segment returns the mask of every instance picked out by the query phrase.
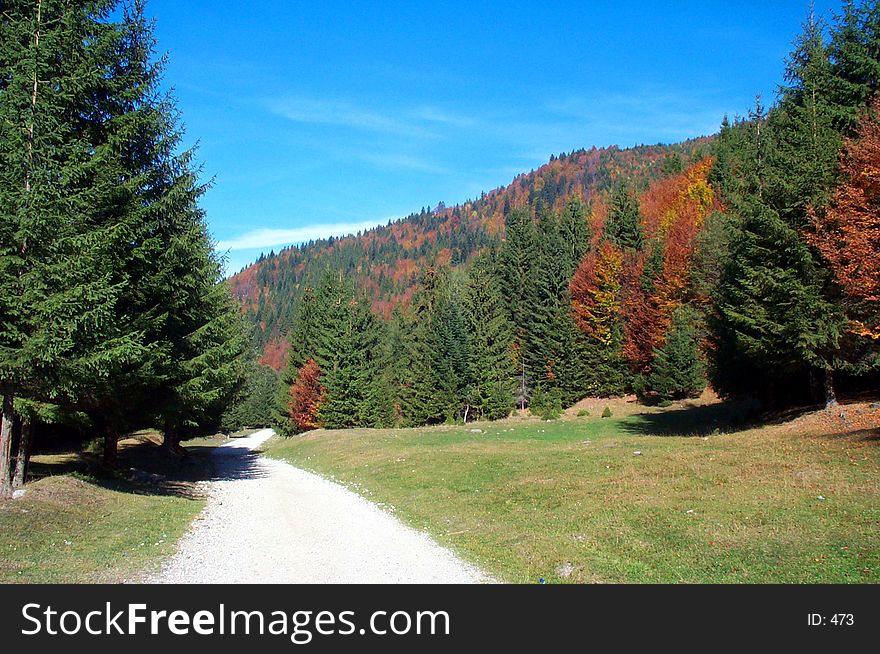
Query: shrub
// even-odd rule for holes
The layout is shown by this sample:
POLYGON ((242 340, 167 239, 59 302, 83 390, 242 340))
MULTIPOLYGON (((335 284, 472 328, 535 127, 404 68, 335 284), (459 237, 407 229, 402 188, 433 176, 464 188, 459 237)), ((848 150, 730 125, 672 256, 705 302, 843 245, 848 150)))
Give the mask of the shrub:
POLYGON ((530 412, 534 415, 540 416, 542 420, 553 420, 557 419, 561 416, 563 411, 561 395, 558 389, 554 389, 547 391, 540 387, 535 390, 530 402, 530 412))
POLYGON ((589 411, 585 409, 583 409, 579 411, 578 410, 577 417, 587 417, 591 415, 589 411))
POLYGON ((603 411, 601 417, 604 418, 609 418, 613 416, 612 412, 608 406, 606 406, 603 411))

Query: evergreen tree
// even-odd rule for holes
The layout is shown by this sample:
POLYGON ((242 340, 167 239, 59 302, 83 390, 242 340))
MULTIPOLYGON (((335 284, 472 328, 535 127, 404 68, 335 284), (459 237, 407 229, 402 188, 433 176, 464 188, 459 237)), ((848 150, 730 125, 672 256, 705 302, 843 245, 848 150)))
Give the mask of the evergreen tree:
POLYGON ((441 273, 433 265, 423 272, 420 287, 414 297, 411 310, 405 314, 398 312, 397 336, 403 344, 399 354, 401 361, 396 378, 396 382, 403 424, 408 425, 426 424, 444 419, 442 408, 435 393, 435 362, 431 350, 433 339, 432 327, 442 288, 441 273))
POLYGON ((577 351, 579 336, 572 313, 569 286, 573 269, 564 235, 556 216, 549 212, 543 212, 539 219, 538 231, 542 235, 540 253, 536 260, 530 298, 531 316, 523 349, 523 357, 531 373, 534 386, 542 391, 542 397, 554 403, 568 404, 578 399, 584 389, 583 362, 577 351))
POLYGON ((474 418, 494 420, 503 418, 509 415, 513 407, 515 384, 514 379, 513 336, 500 286, 497 271, 497 262, 493 253, 489 252, 480 256, 473 262, 464 287, 464 311, 466 316, 470 346, 470 357, 469 368, 470 386, 469 406, 473 408, 474 418))
POLYGON ((116 323, 113 309, 123 290, 110 279, 106 270, 108 231, 88 229, 91 222, 113 206, 115 189, 95 177, 94 169, 106 165, 100 136, 95 129, 95 114, 105 109, 101 100, 114 73, 114 53, 120 38, 119 26, 105 22, 115 2, 60 2, 44 0, 4 6, 0 19, 0 167, 0 211, 4 216, 0 230, 0 383, 3 397, 0 433, 0 495, 9 494, 9 461, 15 396, 22 394, 35 399, 70 401, 79 385, 108 366, 143 355, 143 346, 138 335, 124 334, 116 323))
POLYGON ((577 196, 573 196, 568 201, 560 216, 559 225, 559 232, 565 247, 565 264, 568 278, 571 278, 584 257, 589 250, 592 238, 592 229, 587 220, 587 211, 582 200, 577 196))
POLYGON ((673 321, 663 346, 655 351, 655 357, 651 372, 647 379, 647 389, 656 392, 659 397, 666 400, 679 399, 698 396, 706 386, 705 365, 701 357, 697 340, 697 332, 694 325, 697 315, 689 308, 683 305, 673 315, 673 321))
POLYGON ((641 250, 643 245, 642 219, 638 197, 627 184, 620 184, 613 193, 608 217, 604 230, 604 237, 622 249, 641 250))
POLYGON ((867 105, 880 88, 880 8, 875 0, 861 1, 845 0, 840 14, 836 16, 830 32, 829 53, 833 75, 829 92, 834 108, 834 125, 837 130, 847 136, 853 136, 857 129, 861 108, 867 105))
POLYGON ((470 391, 469 382, 469 337, 464 314, 460 299, 460 284, 445 272, 442 283, 438 289, 439 295, 436 307, 429 325, 429 332, 426 344, 431 355, 432 364, 431 368, 435 396, 442 419, 448 422, 463 416, 470 391))
MULTIPOLYGON (((740 162, 734 166, 746 172, 741 183, 727 186, 727 199, 738 218, 732 236, 728 264, 715 295, 719 313, 713 329, 715 344, 714 381, 721 392, 739 392, 745 385, 764 394, 770 400, 779 400, 783 380, 787 389, 808 388, 819 375, 825 376, 826 403, 834 403, 833 372, 848 367, 841 339, 846 329, 845 314, 828 272, 805 239, 811 216, 822 214, 837 179, 837 159, 843 141, 839 128, 840 107, 833 102, 835 77, 820 23, 811 15, 790 56, 780 103, 764 122, 759 115, 739 141, 740 162)), ((735 147, 727 149, 727 161, 736 160, 735 147)), ((724 134, 728 147, 735 140, 724 134)))
POLYGON ((517 383, 518 391, 517 403, 521 406, 527 404, 530 392, 530 380, 536 372, 528 368, 526 349, 531 320, 531 298, 533 291, 535 262, 539 252, 539 239, 535 225, 530 213, 527 209, 514 209, 506 217, 506 238, 499 254, 499 275, 502 293, 507 303, 508 313, 514 332, 514 349, 517 355, 515 361, 518 379, 517 383))
POLYGON ((258 364, 253 358, 246 366, 245 374, 246 382, 237 395, 234 402, 227 408, 222 417, 221 426, 225 431, 234 431, 249 427, 270 427, 273 423, 273 419, 275 400, 279 379, 278 374, 270 367, 258 364))
POLYGON ((382 339, 381 326, 367 304, 356 296, 351 280, 341 273, 327 270, 314 293, 313 299, 302 307, 295 323, 293 344, 287 372, 282 378, 281 386, 289 404, 289 390, 309 360, 313 360, 320 371, 323 394, 316 420, 329 428, 339 428, 384 425, 391 409, 388 405, 392 399, 387 391, 376 385, 382 383, 379 367, 379 346, 382 339), (296 363, 303 356, 306 360, 297 368, 296 363), (296 376, 287 384, 291 374, 296 376))

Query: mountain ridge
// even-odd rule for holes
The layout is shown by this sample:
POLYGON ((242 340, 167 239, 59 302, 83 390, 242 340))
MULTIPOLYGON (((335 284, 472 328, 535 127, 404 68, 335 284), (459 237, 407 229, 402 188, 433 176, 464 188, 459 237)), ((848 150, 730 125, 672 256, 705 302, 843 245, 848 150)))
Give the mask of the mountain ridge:
POLYGON ((641 192, 658 179, 704 157, 715 136, 704 136, 672 144, 640 145, 624 149, 615 146, 575 150, 555 156, 537 169, 517 175, 511 183, 450 207, 440 202, 434 209, 423 208, 420 212, 356 234, 290 246, 260 259, 228 279, 229 287, 255 331, 255 343, 262 352, 261 362, 279 371, 285 364, 287 349, 285 335, 290 326, 297 301, 305 288, 313 285, 328 266, 354 276, 361 291, 369 295, 374 311, 386 317, 398 306, 409 302, 423 269, 429 265, 464 265, 478 252, 503 240, 505 215, 512 209, 529 206, 533 213, 544 207, 558 212, 574 194, 593 207, 594 217, 603 213, 608 194, 618 183, 629 183, 641 192))

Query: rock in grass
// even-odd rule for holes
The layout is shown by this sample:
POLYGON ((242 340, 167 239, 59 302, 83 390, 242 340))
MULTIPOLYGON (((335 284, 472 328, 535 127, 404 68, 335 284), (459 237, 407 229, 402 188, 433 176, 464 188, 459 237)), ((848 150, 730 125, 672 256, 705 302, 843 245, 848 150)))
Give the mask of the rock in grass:
POLYGON ((556 572, 559 577, 566 578, 570 577, 575 571, 576 567, 572 563, 568 562, 564 562, 556 568, 556 572))

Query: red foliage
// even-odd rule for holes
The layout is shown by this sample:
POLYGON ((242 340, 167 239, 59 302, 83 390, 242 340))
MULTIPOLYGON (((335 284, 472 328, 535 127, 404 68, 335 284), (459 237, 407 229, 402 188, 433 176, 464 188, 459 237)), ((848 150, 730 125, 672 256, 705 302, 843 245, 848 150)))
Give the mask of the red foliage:
MULTIPOLYGON (((623 178, 639 183, 658 179, 669 149, 659 146, 645 146, 624 150, 612 147, 576 151, 554 159, 536 170, 518 175, 508 186, 495 189, 455 207, 438 206, 429 215, 396 222, 385 228, 347 237, 313 248, 291 247, 248 268, 229 280, 230 288, 243 305, 243 311, 253 313, 262 307, 262 317, 271 316, 265 325, 260 325, 260 341, 265 342, 278 338, 284 329, 277 318, 291 312, 276 310, 289 300, 283 291, 300 286, 306 269, 317 270, 332 257, 357 240, 359 250, 366 253, 356 264, 358 285, 371 295, 374 310, 386 316, 398 305, 407 301, 418 281, 420 271, 435 262, 451 260, 453 253, 441 250, 437 236, 448 235, 460 228, 463 232, 482 230, 491 235, 503 237, 506 211, 513 208, 535 206, 539 198, 556 211, 561 211, 570 197, 578 194, 593 206, 591 221, 598 239, 607 214, 604 196, 623 178), (396 253, 392 259, 384 259, 373 254, 389 246, 396 253)), ((702 146, 709 139, 699 139, 682 145, 685 155, 702 146)), ((268 346, 265 357, 272 359, 268 346)))
POLYGON ((857 137, 847 140, 841 160, 842 182, 837 189, 830 205, 824 213, 811 211, 813 231, 806 237, 828 263, 838 283, 848 298, 853 332, 880 341, 880 121, 877 117, 880 112, 880 96, 873 102, 872 111, 862 119, 857 137))
POLYGON ((299 370, 295 381, 290 388, 290 400, 288 406, 288 412, 292 422, 298 429, 305 430, 316 429, 322 427, 318 418, 318 413, 325 396, 325 389, 320 383, 321 372, 319 366, 313 359, 309 359, 299 370))
POLYGON ((601 246, 590 251, 575 274, 570 285, 573 312, 578 325, 586 334, 607 345, 612 342, 612 328, 619 315, 619 295, 621 288, 621 274, 624 258, 619 248, 609 242, 604 242, 601 246))
POLYGON ((264 349, 263 354, 259 360, 260 364, 270 367, 277 372, 282 370, 286 364, 290 349, 290 345, 286 338, 282 337, 271 341, 267 343, 264 349))
MULTIPOLYGON (((712 159, 705 159, 681 174, 661 180, 650 186, 640 199, 646 247, 640 252, 623 253, 607 242, 588 253, 575 275, 571 286, 573 310, 581 328, 588 334, 604 341, 608 338, 611 321, 620 318, 624 326, 623 353, 635 372, 646 372, 650 370, 655 348, 661 347, 676 307, 684 301, 689 291, 689 274, 696 239, 709 212, 718 207, 707 178, 712 165, 712 159)), ((607 208, 596 205, 593 219, 596 232, 600 236, 607 208)))

